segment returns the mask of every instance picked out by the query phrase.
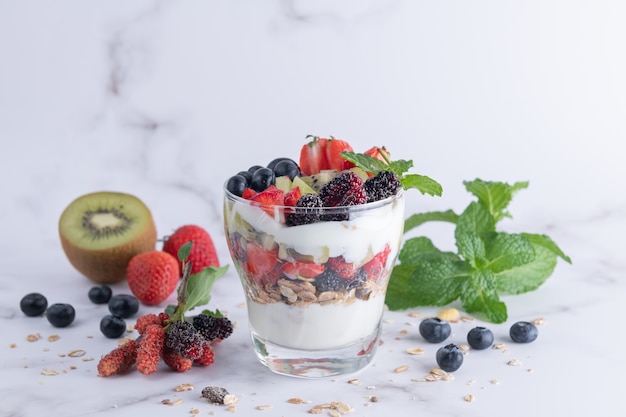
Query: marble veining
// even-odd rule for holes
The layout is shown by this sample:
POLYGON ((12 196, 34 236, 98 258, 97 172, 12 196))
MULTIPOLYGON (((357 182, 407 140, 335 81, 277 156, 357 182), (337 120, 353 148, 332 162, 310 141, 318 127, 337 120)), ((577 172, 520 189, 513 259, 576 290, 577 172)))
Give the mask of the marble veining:
MULTIPOLYGON (((0 232, 0 391, 0 416, 163 416, 186 415, 233 415, 305 416, 313 405, 340 400, 353 406, 355 416, 431 416, 626 415, 620 391, 626 361, 619 347, 626 344, 621 304, 625 293, 623 235, 626 231, 625 166, 618 145, 625 136, 624 25, 626 6, 618 2, 499 3, 368 1, 178 2, 159 0, 87 3, 69 0, 60 3, 0 1, 0 142, 0 232), (506 324, 455 322, 450 340, 461 344, 472 325, 488 325, 505 348, 469 353, 451 381, 423 382, 433 366, 436 347, 423 342, 416 329, 421 317, 436 314, 438 307, 415 308, 422 316, 385 311, 383 341, 372 364, 357 374, 322 380, 302 380, 273 375, 259 364, 250 345, 243 292, 233 266, 215 285, 210 306, 224 311, 238 324, 234 334, 216 349, 216 364, 177 375, 164 368, 150 377, 135 373, 113 378, 97 377, 96 363, 118 343, 99 334, 98 322, 107 311, 86 299, 91 283, 73 269, 61 251, 56 224, 63 208, 78 195, 102 189, 136 193, 151 208, 160 237, 185 224, 202 224, 214 237, 221 262, 230 264, 222 223, 222 185, 231 173, 279 156, 296 156, 307 134, 332 135, 349 140, 358 149, 385 144, 396 157, 415 160, 416 171, 434 177, 444 185, 444 197, 435 198, 412 194, 407 200, 407 212, 465 208, 470 199, 461 182, 478 177, 496 181, 530 181, 510 205, 513 217, 502 222, 504 230, 549 234, 573 260, 572 266, 560 261, 552 277, 534 293, 504 297, 510 316, 506 324), (43 292, 50 302, 72 302, 78 319, 67 329, 55 329, 43 318, 26 318, 19 309, 19 298, 31 291, 43 292), (516 345, 507 336, 513 321, 544 318, 536 343, 516 345), (239 397, 235 412, 200 399, 202 387, 220 385, 239 397), (193 383, 194 391, 174 392, 175 385, 193 383), (412 347, 423 347, 423 355, 406 354, 412 347), (178 406, 163 405, 164 399, 183 401, 178 406), (301 405, 286 402, 295 396, 307 401, 301 405), (84 356, 70 357, 74 350, 84 350, 84 356)), ((428 225, 411 232, 427 236, 443 248, 454 249, 451 230, 444 225, 428 225)), ((115 293, 130 292, 125 282, 114 286, 115 293)), ((142 305, 140 313, 159 311, 142 305)))

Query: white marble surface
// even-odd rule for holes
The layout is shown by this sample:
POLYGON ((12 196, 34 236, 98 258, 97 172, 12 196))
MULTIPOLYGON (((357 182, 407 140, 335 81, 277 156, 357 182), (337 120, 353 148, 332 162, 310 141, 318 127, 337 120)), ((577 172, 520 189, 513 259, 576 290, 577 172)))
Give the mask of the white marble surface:
MULTIPOLYGON (((342 400, 355 407, 354 415, 435 416, 626 415, 626 405, 620 397, 626 368, 623 299, 625 294, 622 234, 626 233, 625 165, 618 147, 626 135, 626 60, 624 52, 626 6, 620 1, 489 2, 331 1, 215 1, 54 2, 0 0, 0 188, 2 192, 0 258, 0 416, 33 416, 188 415, 194 407, 203 415, 230 415, 224 407, 211 406, 197 397, 202 386, 221 385, 239 397, 236 415, 304 416, 313 404, 342 400), (151 207, 161 237, 184 223, 197 223, 207 228, 215 239, 222 262, 229 263, 221 222, 221 185, 233 171, 283 155, 296 155, 307 134, 332 135, 349 140, 357 149, 385 144, 396 156, 415 160, 418 172, 433 176, 445 186, 442 199, 413 195, 408 204, 409 212, 465 207, 471 197, 462 188, 462 180, 530 181, 530 188, 518 194, 511 208, 514 218, 503 223, 505 229, 549 234, 573 260, 572 266, 560 262, 550 280, 536 292, 506 298, 510 321, 491 328, 510 351, 471 352, 452 382, 416 383, 434 364, 434 346, 424 345, 416 331, 417 320, 402 312, 386 313, 384 343, 372 365, 355 375, 317 382, 273 375, 257 363, 249 343, 242 292, 233 268, 216 285, 211 306, 225 310, 239 325, 233 336, 218 348, 216 365, 182 374, 163 372, 147 377, 136 373, 109 379, 96 377, 96 361, 116 344, 99 333, 98 324, 105 307, 92 305, 85 296, 91 284, 70 267, 60 247, 56 223, 63 208, 78 195, 97 190, 117 190, 136 194, 151 207), (54 329, 42 318, 27 318, 19 311, 19 299, 31 290, 44 293, 50 302, 72 302, 78 318, 68 329, 54 329), (513 320, 545 318, 536 343, 514 346, 505 335, 513 320), (181 383, 194 383, 196 391, 177 393, 171 389, 181 383), (417 345, 427 349, 423 356, 408 356, 404 350, 417 345), (73 349, 84 349, 87 355, 77 359, 64 356, 73 349), (310 400, 312 404, 287 404, 291 396, 310 400), (174 408, 160 403, 165 398, 184 401, 174 408), (40 341, 27 342, 27 334, 41 334, 40 341), (410 366, 405 373, 393 373, 401 364, 410 366), (59 371, 57 376, 41 375, 44 369, 59 371), (522 366, 507 366, 509 359, 518 359, 522 366), (467 393, 476 396, 473 403, 462 400, 467 393), (258 405, 272 405, 272 410, 258 411, 258 405), (50 343, 47 338, 56 333, 61 339, 50 343), (359 377, 360 385, 346 383, 359 377)), ((417 229, 443 247, 451 245, 451 228, 435 225, 417 229)), ((454 324, 452 340, 461 342, 470 324, 454 324)), ((128 292, 126 284, 117 284, 113 291, 128 292)), ((419 308, 425 316, 438 309, 419 308)))

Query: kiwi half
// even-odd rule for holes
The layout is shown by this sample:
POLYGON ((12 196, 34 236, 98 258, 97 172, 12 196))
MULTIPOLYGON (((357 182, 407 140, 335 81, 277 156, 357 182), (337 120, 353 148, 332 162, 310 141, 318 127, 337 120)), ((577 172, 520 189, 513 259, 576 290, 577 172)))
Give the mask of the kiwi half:
POLYGON ((151 213, 145 204, 135 196, 117 192, 97 192, 77 197, 63 212, 59 221, 59 233, 63 249, 71 264, 86 277, 97 283, 108 284, 123 281, 126 277, 126 268, 131 258, 139 253, 154 250, 157 237, 156 228, 151 213))

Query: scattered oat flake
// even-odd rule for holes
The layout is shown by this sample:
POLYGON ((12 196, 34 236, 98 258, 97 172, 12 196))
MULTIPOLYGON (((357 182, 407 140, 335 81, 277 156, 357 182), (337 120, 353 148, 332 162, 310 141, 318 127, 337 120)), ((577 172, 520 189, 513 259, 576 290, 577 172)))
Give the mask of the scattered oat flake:
POLYGON ((196 408, 192 408, 190 411, 190 414, 196 415, 200 413, 200 410, 196 408))
POLYGON ((332 417, 341 417, 342 414, 338 411, 333 409, 329 411, 329 415, 332 417))
POLYGON ((40 339, 41 339, 41 335, 38 333, 34 334, 27 335, 26 340, 29 342, 34 342, 40 339))
POLYGON ((465 353, 469 353, 470 349, 470 348, 469 344, 464 343, 460 343, 458 346, 461 351, 461 352, 465 353))
POLYGON ((407 365, 403 365, 398 367, 397 366, 394 370, 394 373, 399 373, 407 371, 409 368, 409 366, 407 365))
POLYGON ((174 387, 174 391, 176 392, 189 391, 194 389, 194 385, 189 383, 184 383, 174 387))
POLYGON ((94 361, 94 358, 92 357, 85 357, 87 358, 83 358, 82 361, 85 362, 94 361))
POLYGON ((451 322, 456 322, 460 319, 460 315, 459 311, 455 308, 448 308, 441 310, 437 315, 438 318, 451 322))
POLYGON ((520 361, 516 359, 512 359, 507 362, 507 365, 512 366, 520 366, 521 364, 521 362, 520 361))
POLYGON ((496 379, 492 379, 491 381, 490 379, 490 383, 496 385, 497 385, 501 382, 500 381, 496 379))
POLYGON ((410 332, 408 330, 404 329, 400 331, 400 335, 406 335, 410 332))
POLYGON ((411 355, 419 355, 424 353, 424 349, 420 347, 417 347, 413 348, 408 348, 405 352, 411 355))
POLYGON ((268 410, 272 409, 272 406, 270 405, 260 405, 256 406, 256 409, 259 410, 268 410))
POLYGON ((360 384, 360 380, 356 378, 348 380, 348 383, 354 385, 358 385, 360 384))
POLYGON ((183 400, 179 398, 178 400, 172 401, 169 399, 165 399, 161 401, 162 404, 170 406, 175 406, 179 405, 183 403, 183 400))
POLYGON ((496 343, 498 344, 494 344, 493 347, 495 349, 501 350, 506 348, 506 345, 503 343, 496 343))
POLYGON ((372 396, 370 399, 371 402, 379 402, 379 397, 375 396, 372 396))
POLYGON ((17 344, 15 343, 12 343, 8 346, 12 349, 17 347, 17 344))
POLYGON ((353 407, 343 402, 336 402, 338 403, 333 403, 335 407, 336 410, 342 415, 351 413, 355 410, 354 409, 353 407))
POLYGON ((48 342, 54 342, 60 339, 60 336, 55 334, 56 335, 51 335, 47 338, 48 342))
POLYGON ((73 365, 71 366, 70 367, 71 370, 76 370, 77 368, 77 367, 73 365))
POLYGON ((532 320, 531 319, 531 324, 532 323, 536 325, 541 325, 545 324, 545 319, 543 318, 537 318, 532 320))
POLYGON ((44 368, 41 372, 41 375, 48 376, 53 376, 58 374, 58 371, 44 368))
POLYGON ((464 396, 464 400, 467 402, 473 402, 475 399, 474 395, 470 394, 468 394, 464 396))
POLYGON ((464 322, 474 322, 475 320, 476 319, 470 316, 464 315, 460 317, 460 320, 464 322))
POLYGON ((312 401, 308 400, 304 400, 298 397, 294 397, 287 400, 288 403, 295 404, 308 404, 312 401))
POLYGON ((73 350, 69 352, 68 351, 68 356, 71 357, 81 357, 85 355, 87 353, 83 350, 79 349, 80 350, 73 350))
POLYGON ((422 314, 419 312, 410 312, 409 311, 408 316, 413 318, 420 317, 421 317, 422 314))

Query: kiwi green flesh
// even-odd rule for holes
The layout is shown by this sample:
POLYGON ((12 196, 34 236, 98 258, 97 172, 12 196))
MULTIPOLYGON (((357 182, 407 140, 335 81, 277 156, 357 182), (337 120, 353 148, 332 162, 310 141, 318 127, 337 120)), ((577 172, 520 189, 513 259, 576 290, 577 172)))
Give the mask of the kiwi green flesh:
POLYGON ((86 250, 102 250, 116 247, 136 238, 149 226, 152 221, 151 213, 142 201, 132 195, 112 192, 99 192, 82 196, 73 201, 65 210, 61 216, 59 223, 59 231, 71 244, 86 250))

